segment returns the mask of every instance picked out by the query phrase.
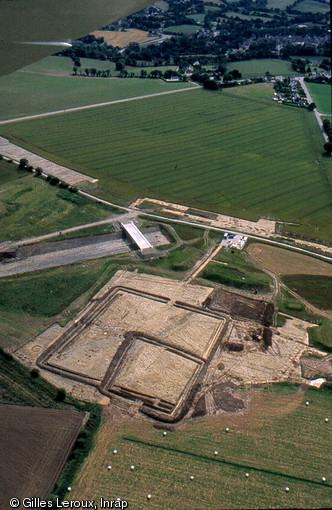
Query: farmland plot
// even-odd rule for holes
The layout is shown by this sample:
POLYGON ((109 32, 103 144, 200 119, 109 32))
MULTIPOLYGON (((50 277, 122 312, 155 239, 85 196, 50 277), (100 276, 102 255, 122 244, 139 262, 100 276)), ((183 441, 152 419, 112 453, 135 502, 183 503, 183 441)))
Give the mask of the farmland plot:
POLYGON ((53 158, 78 168, 99 179, 100 192, 106 197, 126 200, 142 196, 148 196, 251 219, 266 216, 287 221, 296 221, 325 228, 332 219, 331 207, 332 201, 328 180, 329 163, 321 154, 322 137, 310 112, 275 104, 271 101, 272 88, 268 83, 214 93, 203 90, 192 90, 187 92, 65 114, 60 116, 28 121, 1 127, 1 133, 36 151, 41 151, 53 158))

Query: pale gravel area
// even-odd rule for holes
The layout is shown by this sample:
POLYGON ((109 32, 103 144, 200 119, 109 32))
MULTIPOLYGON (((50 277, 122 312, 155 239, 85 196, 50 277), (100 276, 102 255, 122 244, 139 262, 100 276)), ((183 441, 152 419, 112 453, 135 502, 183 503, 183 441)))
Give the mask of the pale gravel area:
POLYGON ((30 164, 35 168, 40 166, 45 174, 50 174, 71 185, 75 185, 80 182, 87 181, 93 183, 97 182, 99 180, 55 163, 45 158, 39 156, 10 142, 5 138, 0 136, 0 154, 5 157, 11 159, 16 162, 18 162, 22 159, 27 159, 29 164, 30 164))
MULTIPOLYGON (((138 199, 130 205, 130 208, 134 209, 139 207, 142 203, 147 202, 151 204, 155 204, 162 207, 161 213, 170 214, 177 217, 180 219, 184 219, 219 228, 237 230, 257 235, 262 235, 268 237, 270 237, 275 234, 276 222, 268 219, 260 219, 256 222, 230 216, 214 213, 212 213, 213 217, 209 218, 202 215, 196 215, 191 212, 189 207, 146 197, 138 199)), ((197 212, 201 212, 198 209, 197 212)))

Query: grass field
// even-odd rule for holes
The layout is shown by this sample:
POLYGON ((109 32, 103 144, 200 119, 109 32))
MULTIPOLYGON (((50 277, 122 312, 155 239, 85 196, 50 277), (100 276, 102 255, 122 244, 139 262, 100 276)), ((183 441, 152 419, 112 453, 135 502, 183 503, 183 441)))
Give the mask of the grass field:
POLYGON ((128 501, 131 508, 142 510, 148 508, 174 510, 236 508, 308 508, 329 506, 332 494, 330 438, 330 425, 324 422, 325 417, 332 418, 331 392, 319 390, 308 390, 305 395, 299 388, 286 385, 275 385, 268 388, 251 392, 253 408, 241 416, 227 413, 218 416, 193 420, 184 428, 175 432, 168 432, 166 437, 151 424, 133 419, 116 428, 105 422, 100 432, 95 449, 74 482, 70 499, 96 498, 100 495, 110 499, 120 497, 128 501), (303 399, 308 399, 311 404, 306 408, 303 399), (225 426, 231 427, 229 434, 225 434, 225 426), (321 476, 326 476, 326 484, 322 483, 321 476), (106 470, 108 463, 112 465, 111 471, 106 470), (117 449, 117 455, 113 455, 113 449, 117 449), (220 453, 214 458, 214 450, 220 453), (286 486, 290 488, 289 492, 284 491, 286 486), (131 471, 132 463, 136 468, 131 471), (152 497, 147 501, 149 492, 152 497))
MULTIPOLYGON (((17 72, 0 78, 0 120, 5 120, 25 116, 104 102, 179 89, 193 86, 188 83, 167 83, 162 80, 152 79, 88 78, 57 76, 25 72, 17 72)), ((92 63, 90 67, 98 67, 92 63)))
POLYGON ((110 264, 108 260, 100 259, 73 265, 41 271, 15 277, 2 278, 0 282, 0 346, 11 350, 22 345, 55 322, 65 325, 80 309, 97 290, 110 279, 119 266, 110 264))
POLYGON ((318 276, 295 274, 297 275, 291 275, 283 276, 282 281, 292 290, 302 297, 308 302, 321 309, 332 310, 332 277, 324 276, 318 276))
MULTIPOLYGON (((14 74, 18 77, 24 74, 38 74, 56 76, 66 76, 72 73, 74 65, 72 59, 68 57, 49 56, 22 69, 14 74)), ((114 71, 115 67, 115 63, 105 60, 100 60, 85 58, 80 58, 81 67, 77 69, 84 71, 85 68, 95 68, 98 70, 108 70, 114 71)))
POLYGON ((327 84, 306 83, 306 84, 319 112, 327 114, 332 114, 332 92, 331 85, 327 84))
POLYGON ((47 182, 17 169, 16 165, 0 161, 0 182, 4 180, 1 176, 3 167, 6 174, 16 178, 0 186, 0 218, 1 222, 0 241, 24 239, 96 221, 108 218, 113 214, 112 208, 102 207, 91 200, 63 189, 52 186, 47 182))
POLYGON ((308 330, 309 334, 310 344, 329 352, 332 352, 332 321, 328 320, 324 320, 324 322, 318 327, 311 328, 308 330))
POLYGON ((277 8, 283 10, 288 6, 294 3, 294 1, 292 0, 268 0, 267 7, 270 8, 277 8))
POLYGON ((324 13, 329 12, 330 9, 329 2, 324 3, 320 2, 317 2, 313 0, 305 0, 296 5, 296 10, 300 12, 301 12, 324 13))
POLYGON ((165 27, 164 30, 165 33, 176 34, 182 34, 186 35, 195 34, 198 30, 202 30, 202 27, 197 25, 192 25, 184 24, 182 25, 178 25, 165 27))
POLYGON ((99 191, 103 196, 119 200, 131 200, 138 196, 149 196, 256 220, 261 214, 287 221, 297 221, 316 227, 320 236, 331 237, 328 226, 332 219, 331 205, 332 199, 328 184, 330 168, 328 159, 323 157, 321 135, 315 120, 311 113, 301 109, 290 109, 272 102, 272 85, 261 84, 214 93, 203 90, 193 90, 188 92, 127 103, 2 126, 0 133, 36 152, 82 170, 99 179, 99 191))
POLYGON ((244 78, 250 78, 263 76, 268 70, 271 75, 293 76, 297 76, 300 74, 293 70, 289 61, 276 59, 251 59, 253 60, 233 62, 228 64, 228 71, 235 69, 239 70, 244 78))
POLYGON ((237 17, 242 20, 246 20, 250 21, 254 20, 259 19, 265 22, 271 20, 271 18, 261 16, 249 15, 244 14, 232 11, 227 11, 226 14, 227 17, 232 18, 237 18, 237 17))
POLYGON ((230 251, 221 250, 216 258, 207 265, 199 276, 211 281, 232 287, 250 291, 250 290, 257 289, 261 292, 265 293, 269 291, 273 283, 272 278, 261 270, 256 267, 251 263, 247 261, 244 255, 236 250, 230 251))

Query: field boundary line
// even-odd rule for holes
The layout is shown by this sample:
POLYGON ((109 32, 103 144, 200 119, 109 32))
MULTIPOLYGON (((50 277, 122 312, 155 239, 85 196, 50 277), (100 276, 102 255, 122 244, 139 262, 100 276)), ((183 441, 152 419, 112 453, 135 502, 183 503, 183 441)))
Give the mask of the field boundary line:
POLYGON ((195 90, 203 87, 198 85, 190 87, 179 89, 161 92, 139 96, 116 100, 82 106, 70 108, 38 114, 0 121, 0 125, 39 118, 67 113, 105 106, 132 101, 140 100, 170 94, 188 91, 195 90))
POLYGON ((253 466, 232 461, 228 461, 223 459, 212 457, 203 454, 199 454, 192 452, 190 452, 176 448, 151 443, 143 441, 142 440, 128 437, 122 437, 122 440, 135 443, 144 446, 165 450, 174 453, 176 453, 194 457, 204 462, 209 462, 229 465, 230 466, 246 470, 251 470, 264 473, 282 477, 302 482, 309 483, 317 485, 321 487, 325 487, 330 489, 332 485, 325 483, 327 482, 313 480, 279 472, 253 466))

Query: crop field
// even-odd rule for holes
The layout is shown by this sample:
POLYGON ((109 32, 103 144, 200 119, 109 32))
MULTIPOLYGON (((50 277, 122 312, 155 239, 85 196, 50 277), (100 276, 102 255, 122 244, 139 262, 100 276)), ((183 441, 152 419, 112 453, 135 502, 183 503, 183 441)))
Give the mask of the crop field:
POLYGON ((243 78, 250 78, 262 76, 268 71, 272 75, 293 76, 297 76, 300 74, 293 70, 289 61, 276 59, 251 59, 253 60, 233 62, 228 64, 228 70, 230 71, 236 69, 240 71, 243 78))
MULTIPOLYGON (((168 83, 158 79, 131 79, 109 78, 84 78, 68 76, 54 76, 23 72, 18 72, 0 78, 0 120, 4 120, 59 110, 104 102, 179 89, 193 86, 189 83, 168 83)), ((88 67, 97 67, 90 64, 88 67)))
POLYGON ((247 252, 253 261, 270 270, 278 275, 290 275, 295 274, 323 276, 327 276, 332 277, 332 264, 323 261, 316 258, 301 254, 291 250, 284 249, 266 244, 257 243, 253 243, 248 247, 247 252))
POLYGON ((324 422, 324 417, 332 418, 331 395, 329 391, 309 390, 305 393, 297 387, 286 385, 275 385, 260 390, 243 391, 251 400, 251 407, 244 413, 227 413, 209 418, 198 418, 188 422, 185 429, 167 432, 167 436, 150 424, 133 419, 119 427, 115 416, 104 423, 98 437, 95 449, 87 460, 72 486, 71 499, 80 499, 104 497, 111 499, 119 497, 128 501, 131 508, 143 510, 148 506, 155 509, 250 508, 308 508, 329 506, 332 494, 330 439, 330 425, 324 422), (304 399, 310 400, 310 406, 305 406, 304 399), (225 426, 230 427, 230 433, 225 433, 225 426), (327 477, 325 484, 321 481, 323 476, 327 477), (117 455, 113 455, 113 449, 117 449, 117 455), (216 449, 219 456, 213 456, 216 449), (150 492, 151 500, 146 500, 150 492), (107 470, 109 463, 113 468, 107 470))
POLYGON ((332 90, 330 84, 326 84, 306 83, 310 93, 311 94, 319 112, 327 114, 332 114, 332 96, 331 98, 332 90))
POLYGON ((112 208, 102 207, 91 200, 51 185, 42 179, 34 177, 26 172, 18 170, 16 165, 0 162, 0 183, 4 179, 1 168, 5 165, 7 180, 11 172, 13 179, 8 184, 0 185, 0 216, 1 222, 0 241, 25 239, 36 236, 104 219, 109 218, 113 212, 112 208))
POLYGON ((15 497, 23 498, 37 494, 42 498, 46 497, 52 488, 66 460, 83 425, 85 414, 72 410, 44 409, 33 407, 9 406, 0 404, 1 421, 0 426, 0 432, 3 439, 1 449, 1 470, 4 474, 2 481, 2 487, 0 497, 1 508, 8 508, 9 500, 15 493, 15 497), (33 479, 30 473, 34 474, 33 479))
POLYGON ((327 13, 330 9, 329 2, 324 3, 322 2, 317 2, 313 0, 305 0, 296 5, 296 10, 302 12, 323 13, 327 13))
POLYGON ((122 32, 117 31, 113 31, 99 30, 92 32, 92 35, 95 35, 96 38, 103 37, 105 42, 110 45, 117 47, 123 48, 134 42, 141 43, 152 41, 157 38, 156 36, 150 37, 148 36, 148 32, 138 29, 130 28, 122 32))
POLYGON ((193 90, 177 94, 115 105, 41 119, 30 120, 0 127, 1 134, 31 149, 67 164, 73 168, 77 165, 99 181, 99 191, 106 197, 125 200, 146 196, 154 197, 249 219, 257 219, 261 215, 314 225, 328 236, 328 224, 332 219, 331 206, 332 198, 327 184, 330 161, 322 157, 321 135, 312 114, 304 110, 286 108, 271 101, 272 85, 262 84, 213 93, 203 90, 193 90))

